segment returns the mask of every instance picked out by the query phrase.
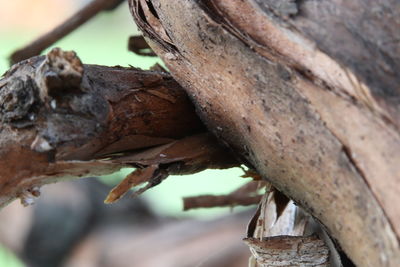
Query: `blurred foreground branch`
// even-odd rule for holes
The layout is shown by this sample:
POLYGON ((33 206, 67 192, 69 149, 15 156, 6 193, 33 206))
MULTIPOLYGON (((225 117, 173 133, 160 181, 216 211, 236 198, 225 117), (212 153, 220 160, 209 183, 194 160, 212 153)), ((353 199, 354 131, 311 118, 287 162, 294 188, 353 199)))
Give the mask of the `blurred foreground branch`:
POLYGON ((76 13, 69 18, 58 26, 53 29, 26 46, 14 52, 10 57, 10 63, 14 64, 21 61, 40 54, 44 50, 52 45, 59 40, 64 37, 89 20, 95 16, 100 12, 104 10, 116 8, 115 7, 119 4, 125 0, 93 0, 76 13))

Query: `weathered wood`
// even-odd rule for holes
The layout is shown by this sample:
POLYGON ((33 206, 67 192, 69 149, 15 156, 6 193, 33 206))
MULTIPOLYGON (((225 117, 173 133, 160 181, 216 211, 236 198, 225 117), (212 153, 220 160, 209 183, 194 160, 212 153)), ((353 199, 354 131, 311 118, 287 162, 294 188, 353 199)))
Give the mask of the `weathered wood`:
POLYGON ((248 224, 246 237, 244 241, 249 247, 253 255, 249 262, 249 267, 274 266, 318 266, 343 267, 341 258, 335 245, 320 224, 316 221, 300 207, 296 205, 273 187, 267 185, 266 191, 261 201, 255 214, 248 224))
POLYGON ((324 242, 315 236, 304 237, 294 236, 274 236, 276 237, 271 237, 260 240, 256 238, 248 238, 244 239, 245 243, 250 246, 251 250, 256 257, 259 266, 264 267, 282 266, 305 267, 328 267, 329 265, 328 259, 329 255, 329 250, 324 244, 324 242))
POLYGON ((183 197, 183 210, 186 211, 192 209, 200 208, 223 207, 245 206, 258 204, 263 196, 257 193, 260 189, 266 186, 266 181, 251 181, 240 187, 234 191, 226 195, 202 195, 190 197, 183 197))
POLYGON ((399 236, 400 232, 400 206, 396 205, 400 178, 399 94, 397 69, 398 47, 397 37, 399 4, 393 0, 382 3, 357 1, 345 4, 341 1, 284 1, 285 5, 274 5, 272 1, 236 1, 130 0, 130 7, 137 24, 141 28, 153 50, 162 58, 177 81, 183 85, 196 105, 198 112, 210 130, 259 171, 262 176, 320 220, 353 261, 360 266, 398 266, 400 262, 399 236), (390 11, 385 14, 379 11, 390 7, 390 11))
POLYGON ((113 68, 91 65, 83 65, 74 53, 54 49, 45 57, 35 57, 12 67, 0 81, 0 174, 0 208, 18 196, 22 199, 23 204, 30 204, 39 193, 38 186, 63 179, 106 174, 127 166, 142 168, 153 165, 167 174, 193 173, 209 168, 223 168, 237 165, 237 161, 210 134, 204 134, 204 127, 197 116, 184 90, 166 73, 118 67, 113 68))

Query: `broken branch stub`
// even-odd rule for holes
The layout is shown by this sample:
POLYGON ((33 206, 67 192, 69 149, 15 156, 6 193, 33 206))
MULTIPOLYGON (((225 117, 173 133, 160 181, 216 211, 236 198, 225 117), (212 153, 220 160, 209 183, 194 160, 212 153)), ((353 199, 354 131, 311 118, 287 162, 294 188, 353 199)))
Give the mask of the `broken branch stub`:
POLYGON ((293 266, 316 267, 326 267, 330 266, 328 261, 329 251, 322 240, 315 236, 304 237, 302 236, 275 236, 273 237, 268 237, 261 240, 256 238, 248 238, 244 239, 245 243, 250 247, 252 252, 256 259, 259 266, 267 267, 274 266, 293 266))
MULTIPOLYGON (((119 160, 117 156, 134 155, 139 151, 143 153, 147 149, 171 143, 187 136, 204 132, 204 127, 196 115, 194 109, 184 91, 166 72, 144 71, 135 68, 107 67, 92 65, 83 65, 74 52, 64 52, 59 49, 54 49, 46 56, 35 57, 12 66, 0 81, 0 175, 0 207, 19 196, 27 196, 26 192, 41 185, 64 179, 105 174, 113 172, 123 167, 147 167, 144 163, 136 163, 132 160, 119 160)), ((230 155, 226 150, 213 140, 214 150, 221 149, 220 153, 230 155)), ((207 138, 195 144, 201 148, 209 146, 207 138)), ((213 165, 213 162, 207 162, 205 167, 213 165)))
POLYGON ((321 267, 325 266, 338 267, 342 266, 340 257, 334 244, 330 238, 322 228, 320 223, 317 222, 301 208, 295 205, 293 201, 287 199, 283 200, 285 197, 271 185, 267 185, 265 192, 256 212, 248 225, 247 232, 247 236, 243 241, 249 246, 252 256, 249 262, 251 267, 272 266, 308 266, 321 267))
POLYGON ((35 40, 31 43, 24 47, 13 52, 13 53, 10 57, 10 63, 14 64, 21 61, 40 54, 43 51, 82 25, 88 21, 99 13, 104 10, 111 10, 115 8, 125 0, 93 0, 85 6, 75 14, 53 29, 35 40))
POLYGON ((162 145, 142 151, 113 156, 111 154, 112 159, 121 163, 138 165, 144 169, 138 169, 131 173, 121 182, 111 190, 110 194, 106 198, 105 203, 113 203, 119 199, 132 188, 145 183, 143 187, 135 191, 132 196, 136 196, 159 184, 171 174, 180 175, 191 174, 199 172, 206 169, 222 169, 240 166, 233 156, 219 145, 217 140, 210 133, 203 133, 190 136, 162 145))

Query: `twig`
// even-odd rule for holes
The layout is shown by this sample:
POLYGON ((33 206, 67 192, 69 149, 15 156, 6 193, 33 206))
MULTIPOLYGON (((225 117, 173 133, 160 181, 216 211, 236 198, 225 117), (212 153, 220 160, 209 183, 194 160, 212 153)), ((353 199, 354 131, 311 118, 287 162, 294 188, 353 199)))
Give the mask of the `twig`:
POLYGON ((193 197, 187 197, 183 199, 184 205, 184 211, 197 208, 225 207, 230 206, 235 206, 239 205, 243 206, 247 206, 259 203, 262 196, 260 195, 251 196, 247 195, 239 195, 231 194, 229 195, 218 195, 220 196, 212 195, 204 195, 193 197))
POLYGON ((49 32, 43 35, 28 45, 14 52, 10 57, 10 63, 14 64, 21 61, 40 54, 44 50, 71 32, 86 22, 100 12, 107 9, 114 8, 118 4, 122 2, 121 0, 94 0, 88 4, 76 13, 61 24, 49 32))
POLYGON ((257 191, 263 187, 268 186, 268 183, 265 181, 250 181, 229 194, 225 195, 202 195, 193 197, 189 197, 183 198, 184 207, 184 211, 197 208, 204 208, 234 206, 239 206, 237 205, 245 206, 257 204, 261 201, 262 195, 258 195, 257 191))

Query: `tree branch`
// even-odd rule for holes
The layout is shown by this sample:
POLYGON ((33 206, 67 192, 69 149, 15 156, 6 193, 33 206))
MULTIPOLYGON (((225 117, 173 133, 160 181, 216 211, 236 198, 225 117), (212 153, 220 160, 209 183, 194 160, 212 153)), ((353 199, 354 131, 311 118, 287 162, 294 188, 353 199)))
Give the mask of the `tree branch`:
POLYGON ((400 207, 392 204, 398 201, 398 184, 400 172, 399 95, 397 88, 399 77, 395 75, 397 67, 398 48, 381 41, 393 37, 397 24, 392 18, 398 17, 399 5, 390 1, 382 5, 372 1, 356 1, 350 6, 339 1, 286 1, 281 5, 274 2, 253 0, 237 1, 129 0, 130 8, 136 22, 151 47, 162 59, 176 80, 186 89, 199 111, 201 117, 211 131, 254 167, 263 178, 312 214, 325 226, 353 261, 359 266, 397 266, 400 259, 400 207), (376 13, 384 7, 388 13, 376 13))
POLYGON ((184 91, 167 73, 141 70, 133 68, 107 67, 92 65, 83 65, 73 52, 64 52, 59 49, 53 49, 48 55, 33 58, 13 66, 0 81, 0 157, 0 207, 19 196, 27 203, 41 185, 61 179, 92 176, 109 173, 128 166, 142 168, 157 164, 168 173, 187 173, 196 172, 209 167, 222 168, 237 165, 236 160, 209 135, 204 134, 205 130, 184 91))
POLYGON ((251 181, 240 187, 236 190, 226 195, 203 195, 183 198, 183 210, 186 211, 191 209, 200 208, 223 207, 232 207, 240 205, 243 206, 247 206, 257 204, 261 201, 262 196, 257 193, 260 189, 266 186, 266 181, 251 181))
POLYGON ((43 35, 28 45, 14 52, 10 57, 10 63, 14 64, 21 61, 40 54, 44 50, 49 47, 62 38, 67 35, 86 22, 95 16, 100 12, 107 9, 114 8, 118 4, 122 2, 121 0, 93 0, 75 14, 49 32, 43 35))
POLYGON ((198 208, 204 208, 223 207, 246 206, 258 204, 262 196, 258 195, 254 196, 242 195, 236 195, 205 195, 190 197, 186 197, 182 200, 184 204, 183 209, 185 211, 198 208))

